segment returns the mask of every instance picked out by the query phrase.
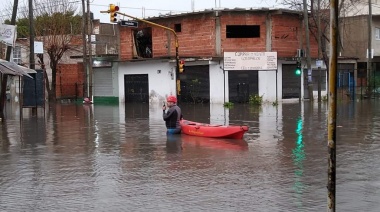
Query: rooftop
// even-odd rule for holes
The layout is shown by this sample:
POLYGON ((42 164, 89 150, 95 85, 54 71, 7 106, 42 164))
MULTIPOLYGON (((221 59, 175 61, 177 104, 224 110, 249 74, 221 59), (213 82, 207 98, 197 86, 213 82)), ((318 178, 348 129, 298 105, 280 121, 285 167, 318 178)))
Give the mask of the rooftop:
POLYGON ((157 16, 147 17, 143 19, 148 20, 154 20, 166 18, 170 18, 188 16, 192 15, 205 14, 217 12, 268 12, 280 14, 283 13, 288 13, 302 15, 303 11, 292 10, 283 8, 269 8, 265 7, 257 8, 250 7, 248 8, 215 8, 196 11, 189 12, 173 13, 172 12, 164 14, 161 14, 157 16))

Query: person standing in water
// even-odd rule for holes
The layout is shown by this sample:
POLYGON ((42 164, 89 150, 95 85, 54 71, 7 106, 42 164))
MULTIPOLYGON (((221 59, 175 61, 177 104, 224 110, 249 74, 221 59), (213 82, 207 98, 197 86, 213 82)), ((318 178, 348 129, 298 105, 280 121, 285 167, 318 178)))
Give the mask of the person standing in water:
POLYGON ((181 132, 180 120, 182 119, 182 115, 180 107, 179 107, 175 104, 177 103, 177 99, 176 97, 171 95, 167 97, 167 103, 168 109, 166 113, 166 105, 164 104, 162 108, 163 110, 163 119, 165 122, 168 134, 180 134, 181 132))

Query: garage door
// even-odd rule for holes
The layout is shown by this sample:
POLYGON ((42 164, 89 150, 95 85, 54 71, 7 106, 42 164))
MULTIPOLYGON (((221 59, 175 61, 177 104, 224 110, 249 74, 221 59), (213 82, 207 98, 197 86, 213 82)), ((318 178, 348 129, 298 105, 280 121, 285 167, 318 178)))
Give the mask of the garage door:
POLYGON ((93 95, 98 97, 101 96, 113 96, 113 87, 112 72, 111 68, 94 68, 93 71, 94 75, 93 84, 93 89, 94 93, 93 95))
POLYGON ((301 87, 300 80, 300 76, 296 75, 295 72, 296 68, 296 64, 285 64, 283 65, 282 66, 282 98, 284 99, 295 98, 299 98, 300 96, 300 85, 301 87))

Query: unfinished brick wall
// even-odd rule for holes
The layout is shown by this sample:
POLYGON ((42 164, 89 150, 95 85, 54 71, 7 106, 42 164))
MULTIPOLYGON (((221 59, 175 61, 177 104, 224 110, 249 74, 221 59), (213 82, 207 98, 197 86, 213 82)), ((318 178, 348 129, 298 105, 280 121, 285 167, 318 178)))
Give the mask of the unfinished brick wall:
POLYGON ((79 63, 75 64, 59 64, 58 67, 56 78, 56 93, 57 99, 62 98, 74 98, 83 97, 84 79, 84 74, 83 63, 79 63))
MULTIPOLYGON (((267 29, 266 22, 268 14, 266 11, 242 11, 238 12, 234 11, 224 11, 219 14, 221 26, 221 51, 253 51, 262 52, 266 51, 266 38, 267 29), (226 38, 226 25, 260 25, 260 37, 256 38, 226 38)), ((158 24, 174 29, 174 25, 180 23, 182 31, 177 33, 179 42, 179 53, 180 57, 202 56, 205 57, 217 56, 215 45, 216 33, 215 31, 216 27, 215 14, 213 12, 201 14, 193 14, 185 16, 181 16, 160 18, 149 20, 158 24)), ((305 40, 305 31, 302 24, 302 20, 298 15, 286 13, 271 15, 272 24, 271 25, 272 41, 271 45, 272 51, 278 51, 278 57, 295 57, 298 49, 306 49, 305 40)), ((175 46, 173 34, 164 29, 149 25, 139 22, 139 28, 152 27, 152 45, 153 57, 175 56, 175 46)), ((133 58, 133 39, 132 32, 133 28, 125 27, 120 27, 120 55, 122 60, 129 60, 133 58)), ((317 42, 311 33, 310 35, 311 53, 312 57, 316 57, 318 49, 317 42)))
MULTIPOLYGON (((181 17, 157 20, 151 20, 152 22, 174 29, 174 24, 181 24, 181 32, 177 32, 179 47, 179 53, 181 57, 200 56, 209 56, 215 54, 215 23, 210 14, 203 14, 187 17, 181 17)), ((175 39, 174 35, 171 31, 139 22, 139 29, 150 27, 152 28, 152 47, 153 57, 160 57, 175 56, 175 39)), ((128 60, 133 58, 133 30, 139 30, 134 28, 122 27, 120 29, 120 56, 122 60, 128 60)))
POLYGON ((245 52, 243 51, 250 52, 266 52, 266 15, 263 13, 251 13, 253 12, 245 13, 233 13, 229 12, 227 13, 222 13, 221 18, 221 28, 222 48, 222 52, 227 52, 236 51, 245 52), (256 38, 226 38, 226 25, 260 25, 260 37, 256 38))
MULTIPOLYGON (((279 57, 295 57, 297 54, 297 49, 302 49, 306 50, 306 45, 305 30, 302 19, 298 15, 286 14, 282 14, 280 15, 272 15, 272 51, 277 51, 279 57)), ((318 56, 318 45, 313 35, 309 32, 310 40, 310 50, 311 56, 315 58, 318 56)))

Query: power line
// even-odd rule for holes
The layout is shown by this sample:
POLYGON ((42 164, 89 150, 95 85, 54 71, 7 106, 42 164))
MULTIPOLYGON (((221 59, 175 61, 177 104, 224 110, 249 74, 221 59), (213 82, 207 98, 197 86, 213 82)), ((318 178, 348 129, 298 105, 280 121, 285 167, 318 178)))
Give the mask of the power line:
MULTIPOLYGON (((119 8, 130 9, 135 9, 142 10, 140 9, 155 11, 169 12, 173 11, 171 12, 188 12, 190 11, 175 10, 159 9, 148 8, 142 7, 123 7, 119 6, 119 8)), ((100 6, 104 7, 103 6, 108 8, 109 6, 109 5, 93 4, 92 5, 96 6, 100 6)))
MULTIPOLYGON (((159 9, 151 8, 139 7, 141 8, 135 7, 120 7, 120 8, 136 10, 156 11, 159 12, 189 12, 191 11, 177 10, 159 9)), ((33 10, 33 11, 37 11, 41 9, 50 9, 54 7, 66 5, 66 4, 62 3, 56 3, 56 4, 48 6, 41 4, 36 4, 33 10)), ((2 15, 0 15, 0 18, 7 17, 11 16, 9 10, 5 9, 4 9, 0 11, 1 14, 5 13, 9 13, 8 14, 2 15)), ((18 8, 18 13, 24 13, 28 11, 28 8, 25 6, 23 6, 18 8)), ((80 4, 80 2, 79 0, 75 0, 73 1, 69 1, 67 4, 80 4)), ((108 8, 109 6, 110 5, 96 4, 92 4, 90 5, 104 7, 108 8)), ((92 0, 93 3, 94 0, 92 0)))

